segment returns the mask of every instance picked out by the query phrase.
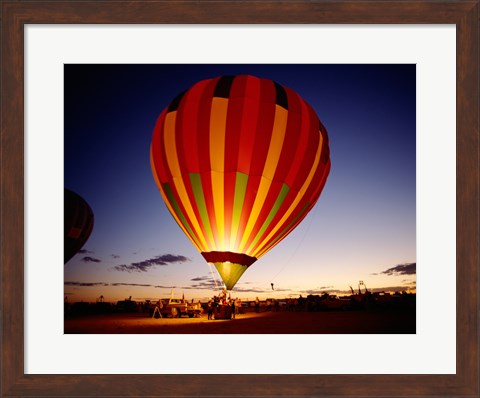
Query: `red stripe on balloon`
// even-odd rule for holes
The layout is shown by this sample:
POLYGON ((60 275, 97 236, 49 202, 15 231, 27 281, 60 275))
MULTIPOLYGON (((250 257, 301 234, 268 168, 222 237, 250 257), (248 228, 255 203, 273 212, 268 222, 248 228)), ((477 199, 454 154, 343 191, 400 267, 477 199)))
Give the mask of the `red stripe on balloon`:
POLYGON ((245 90, 246 77, 242 76, 234 79, 231 89, 228 104, 226 126, 225 149, 224 171, 235 172, 236 173, 239 155, 239 149, 241 137, 241 128, 242 116, 244 112, 245 90))
POLYGON ((312 193, 308 196, 308 201, 314 203, 317 201, 320 195, 323 190, 325 184, 330 171, 330 161, 328 161, 326 165, 320 162, 320 170, 317 177, 312 181, 312 193))
POLYGON ((286 89, 289 107, 288 112, 288 116, 284 141, 282 149, 278 162, 276 171, 274 177, 274 181, 285 182, 286 177, 291 168, 298 145, 302 126, 301 113, 301 105, 299 97, 291 90, 286 89))
POLYGON ((250 174, 251 161, 252 159, 258 121, 258 118, 260 114, 260 107, 258 99, 260 94, 260 79, 251 76, 246 77, 245 90, 245 95, 243 107, 244 111, 241 117, 240 141, 239 142, 237 159, 238 163, 237 170, 245 174, 250 174))
POLYGON ((250 174, 257 175, 262 175, 265 165, 271 139, 273 126, 274 126, 276 93, 274 83, 271 81, 261 79, 260 104, 260 114, 261 116, 258 120, 257 127, 255 133, 255 139, 253 151, 253 156, 251 160, 250 174))
POLYGON ((184 181, 185 185, 189 185, 185 179, 188 178, 188 168, 187 159, 192 156, 192 146, 187 143, 185 146, 185 141, 183 138, 184 131, 187 131, 184 125, 185 119, 189 118, 186 112, 185 108, 186 98, 185 94, 180 101, 177 107, 177 114, 175 120, 175 142, 177 158, 179 166, 180 172, 184 181))
POLYGON ((207 79, 194 85, 185 95, 185 97, 182 112, 182 141, 181 146, 187 155, 184 160, 186 169, 194 173, 198 173, 200 172, 198 148, 200 139, 197 135, 199 118, 199 101, 205 89, 209 82, 207 79))
POLYGON ((299 191, 302 185, 302 182, 295 184, 296 178, 298 176, 301 164, 306 152, 309 150, 313 151, 313 148, 308 148, 307 144, 308 142, 308 137, 310 130, 310 122, 308 118, 308 111, 307 106, 304 101, 300 101, 301 119, 300 129, 298 133, 299 137, 298 144, 292 156, 290 164, 290 168, 288 173, 285 179, 285 183, 292 189, 299 191))
POLYGON ((210 120, 213 94, 218 78, 209 80, 200 97, 198 113, 198 124, 197 122, 198 129, 195 133, 197 134, 197 148, 191 148, 192 151, 196 151, 198 153, 199 165, 199 171, 203 173, 211 171, 210 156, 210 120))
POLYGON ((320 134, 318 132, 318 124, 317 117, 311 118, 311 109, 309 105, 305 103, 307 110, 308 116, 304 116, 310 120, 314 120, 309 125, 307 136, 306 145, 306 150, 302 155, 300 164, 298 167, 297 174, 294 179, 293 186, 300 190, 310 172, 315 159, 320 138, 320 134))
POLYGON ((330 157, 329 140, 326 128, 323 125, 319 120, 320 131, 323 139, 323 145, 321 155, 321 159, 320 159, 323 164, 325 164, 330 161, 330 157))

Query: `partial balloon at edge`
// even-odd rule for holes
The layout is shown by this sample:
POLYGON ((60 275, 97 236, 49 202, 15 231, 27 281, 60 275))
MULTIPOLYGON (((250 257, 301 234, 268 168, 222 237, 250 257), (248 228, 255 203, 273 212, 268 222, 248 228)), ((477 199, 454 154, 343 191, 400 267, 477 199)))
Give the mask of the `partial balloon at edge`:
POLYGON ((237 76, 223 76, 198 82, 175 98, 161 113, 154 128, 150 156, 154 178, 170 213, 207 262, 215 265, 228 290, 232 289, 241 276, 251 265, 285 238, 304 218, 316 203, 325 184, 330 170, 330 151, 327 131, 311 106, 294 91, 271 80, 241 75, 237 76))
POLYGON ((79 195, 65 188, 64 191, 64 264, 66 264, 84 245, 88 239, 93 229, 94 221, 93 211, 87 202, 79 195))

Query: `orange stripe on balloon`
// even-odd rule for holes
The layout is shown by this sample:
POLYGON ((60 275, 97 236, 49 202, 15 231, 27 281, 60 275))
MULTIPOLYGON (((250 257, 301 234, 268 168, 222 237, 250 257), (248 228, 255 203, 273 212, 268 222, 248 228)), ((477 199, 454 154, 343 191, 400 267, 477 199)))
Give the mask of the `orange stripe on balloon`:
POLYGON ((224 168, 225 146, 225 134, 227 115, 228 103, 228 99, 222 98, 213 98, 210 117, 210 158, 212 173, 212 182, 213 200, 217 229, 218 235, 217 250, 224 250, 224 168))

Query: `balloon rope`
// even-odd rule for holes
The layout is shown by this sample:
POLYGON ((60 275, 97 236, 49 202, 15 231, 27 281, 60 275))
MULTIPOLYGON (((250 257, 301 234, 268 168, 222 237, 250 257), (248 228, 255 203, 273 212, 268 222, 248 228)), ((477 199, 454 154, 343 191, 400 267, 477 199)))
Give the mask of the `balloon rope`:
POLYGON ((212 267, 211 263, 207 263, 209 267, 210 271, 210 275, 211 274, 214 281, 217 292, 219 290, 216 277, 212 267))

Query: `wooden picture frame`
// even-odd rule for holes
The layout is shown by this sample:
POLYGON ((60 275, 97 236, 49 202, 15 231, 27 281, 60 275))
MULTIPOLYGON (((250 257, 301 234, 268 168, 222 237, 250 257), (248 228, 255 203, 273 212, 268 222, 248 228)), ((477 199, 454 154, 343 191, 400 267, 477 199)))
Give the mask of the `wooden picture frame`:
POLYGON ((412 1, 290 1, 156 1, 27 1, 7 1, 1 3, 2 36, 1 41, 1 320, 1 396, 74 396, 78 397, 97 396, 197 396, 233 396, 238 397, 261 396, 449 396, 476 397, 479 393, 478 275, 479 263, 479 0, 412 1), (457 47, 457 105, 456 231, 456 293, 457 341, 456 374, 445 375, 188 375, 188 383, 183 375, 24 375, 24 151, 24 25, 29 24, 48 24, 348 24, 456 24, 457 47))

